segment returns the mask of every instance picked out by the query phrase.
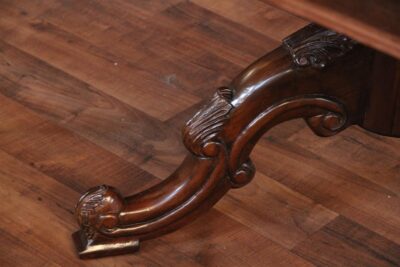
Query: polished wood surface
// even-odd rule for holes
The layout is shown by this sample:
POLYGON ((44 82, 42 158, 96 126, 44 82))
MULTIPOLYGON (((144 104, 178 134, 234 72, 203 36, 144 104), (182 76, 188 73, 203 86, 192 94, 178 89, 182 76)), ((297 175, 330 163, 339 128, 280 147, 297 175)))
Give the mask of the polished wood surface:
POLYGON ((212 98, 186 124, 183 129, 183 141, 188 151, 188 155, 174 172, 160 183, 144 191, 125 197, 114 187, 103 185, 92 188, 81 197, 75 211, 80 230, 73 235, 80 258, 87 258, 109 256, 137 251, 141 241, 157 237, 178 229, 205 213, 232 188, 240 188, 250 183, 255 174, 255 168, 249 156, 252 150, 262 135, 279 123, 298 118, 304 118, 310 127, 317 135, 326 137, 334 135, 351 125, 359 122, 364 112, 365 86, 365 77, 370 75, 373 50, 357 44, 348 37, 311 24, 285 38, 281 46, 254 62, 235 78, 228 86, 219 88, 212 98))
POLYGON ((321 0, 261 0, 261 1, 286 11, 343 33, 367 45, 400 59, 400 2, 396 0, 321 0))
POLYGON ((383 54, 377 54, 374 58, 374 66, 368 84, 369 93, 366 102, 366 109, 364 115, 363 122, 360 124, 365 128, 371 130, 377 133, 395 136, 400 136, 400 61, 383 54), (378 79, 375 77, 381 77, 378 79))
MULTIPOLYGON (((314 136, 302 121, 296 120, 274 128, 256 146, 252 158, 258 171, 252 182, 239 190, 232 191, 209 212, 193 223, 170 235, 144 242, 137 254, 81 262, 76 257, 70 234, 76 227, 72 208, 86 188, 105 183, 120 189, 122 194, 140 191, 170 174, 187 153, 181 142, 179 129, 223 81, 234 76, 249 63, 277 46, 282 29, 275 27, 268 30, 276 35, 261 34, 269 21, 295 28, 304 22, 263 4, 257 30, 246 27, 242 18, 235 17, 236 10, 227 3, 224 13, 204 1, 177 1, 100 2, 90 1, 1 1, 0 44, 0 118, 2 122, 0 131, 1 193, 3 199, 0 224, 1 233, 0 260, 3 266, 42 266, 46 264, 66 266, 314 266, 364 266, 370 262, 375 266, 398 266, 400 237, 399 204, 399 143, 398 139, 379 137, 354 126, 333 137, 322 139, 314 136), (180 93, 170 98, 175 89, 180 93), (183 102, 175 106, 174 99, 183 102), (145 99, 135 99, 142 94, 145 99)), ((250 1, 244 1, 242 14, 252 14, 250 1)))

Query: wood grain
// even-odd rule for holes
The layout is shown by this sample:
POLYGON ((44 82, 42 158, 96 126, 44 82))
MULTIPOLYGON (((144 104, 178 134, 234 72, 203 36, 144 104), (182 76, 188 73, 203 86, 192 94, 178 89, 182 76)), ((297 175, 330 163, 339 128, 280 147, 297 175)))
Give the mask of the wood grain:
POLYGON ((80 194, 89 187, 103 183, 111 184, 128 193, 148 187, 171 172, 183 158, 185 150, 180 139, 180 128, 216 87, 225 83, 253 60, 273 49, 281 38, 302 26, 303 21, 261 2, 245 1, 167 0, 117 1, 0 0, 0 195, 10 200, 0 205, 0 266, 7 266, 187 266, 312 266, 321 263, 334 264, 335 248, 345 245, 340 262, 342 266, 361 265, 370 260, 377 266, 398 265, 398 250, 400 243, 399 201, 400 143, 397 139, 379 137, 358 128, 350 128, 338 136, 325 139, 314 137, 302 121, 292 121, 274 128, 255 149, 253 157, 259 172, 252 184, 238 191, 233 191, 206 216, 177 232, 145 243, 138 254, 83 262, 78 261, 69 235, 77 226, 71 213, 80 194), (349 242, 364 242, 364 248, 349 242), (241 4, 240 13, 232 3, 241 4), (20 219, 28 216, 29 222, 20 219))
POLYGON ((317 266, 399 266, 400 262, 400 248, 394 243, 370 231, 343 217, 339 217, 327 225, 317 233, 312 236, 306 241, 298 245, 293 251, 297 254, 309 260, 317 266))

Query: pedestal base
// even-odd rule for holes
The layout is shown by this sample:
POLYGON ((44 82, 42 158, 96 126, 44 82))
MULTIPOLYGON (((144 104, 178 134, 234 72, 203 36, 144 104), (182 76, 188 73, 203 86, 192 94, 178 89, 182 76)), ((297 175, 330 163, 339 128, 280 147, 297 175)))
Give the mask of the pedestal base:
POLYGON ((218 89, 214 96, 186 125, 183 130, 184 144, 190 152, 179 168, 169 177, 157 185, 133 196, 123 197, 114 187, 102 186, 90 190, 82 197, 77 206, 76 213, 81 230, 73 235, 80 257, 85 258, 113 255, 136 251, 139 247, 139 241, 159 236, 177 229, 206 211, 224 195, 229 189, 243 186, 250 182, 256 170, 249 157, 254 146, 261 136, 275 125, 291 119, 304 118, 312 130, 319 136, 331 136, 354 124, 362 125, 369 96, 367 83, 371 73, 375 51, 358 44, 345 36, 315 25, 310 25, 284 40, 283 45, 252 64, 231 82, 229 86, 218 89))

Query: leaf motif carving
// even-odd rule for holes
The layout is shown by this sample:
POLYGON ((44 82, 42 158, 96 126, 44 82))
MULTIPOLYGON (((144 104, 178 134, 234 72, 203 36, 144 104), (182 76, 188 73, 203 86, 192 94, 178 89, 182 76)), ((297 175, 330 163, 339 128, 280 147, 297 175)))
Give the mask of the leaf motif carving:
POLYGON ((301 31, 295 33, 283 40, 283 44, 288 50, 292 56, 294 63, 298 66, 303 67, 310 66, 322 69, 335 59, 342 56, 353 48, 356 43, 355 41, 344 35, 318 26, 312 23, 301 31))
POLYGON ((216 138, 227 120, 230 112, 233 107, 230 102, 233 97, 232 89, 223 87, 225 88, 219 88, 209 103, 193 116, 191 120, 189 120, 183 130, 184 144, 193 154, 200 156, 212 156, 214 153, 214 147, 213 143, 218 140, 216 138))

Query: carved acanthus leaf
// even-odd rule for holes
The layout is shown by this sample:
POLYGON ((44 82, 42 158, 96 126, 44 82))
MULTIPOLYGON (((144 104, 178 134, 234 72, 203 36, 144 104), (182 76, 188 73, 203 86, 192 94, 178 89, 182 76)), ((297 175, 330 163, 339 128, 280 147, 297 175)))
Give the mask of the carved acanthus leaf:
POLYGON ((356 43, 355 41, 344 35, 318 26, 319 25, 312 24, 295 33, 283 40, 283 43, 292 56, 295 64, 302 67, 309 66, 317 68, 323 68, 336 58, 342 56, 353 48, 356 43))
POLYGON ((205 106, 189 120, 183 130, 184 144, 191 152, 199 156, 212 156, 215 152, 215 146, 216 138, 220 132, 223 126, 228 119, 228 115, 233 107, 230 102, 233 97, 233 91, 229 88, 219 88, 209 103, 205 106))

